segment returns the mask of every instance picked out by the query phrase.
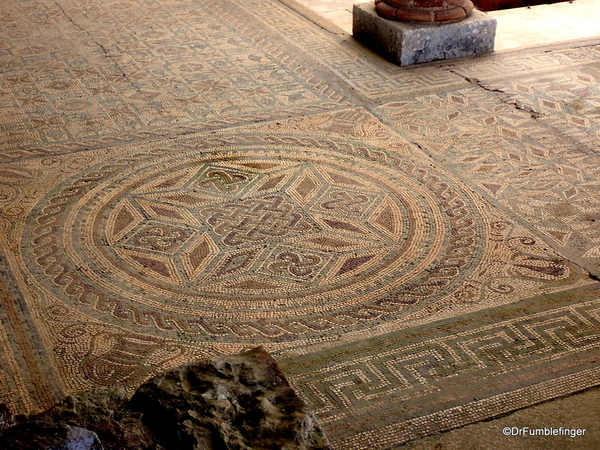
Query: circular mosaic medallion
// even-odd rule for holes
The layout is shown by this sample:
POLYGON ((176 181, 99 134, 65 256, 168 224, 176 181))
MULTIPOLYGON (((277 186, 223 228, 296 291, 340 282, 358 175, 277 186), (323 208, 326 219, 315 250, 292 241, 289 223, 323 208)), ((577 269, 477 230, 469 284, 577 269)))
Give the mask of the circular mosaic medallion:
POLYGON ((61 300, 104 320, 162 332, 192 333, 226 339, 233 337, 295 338, 342 327, 368 327, 372 320, 397 316, 403 309, 420 307, 457 283, 476 265, 483 246, 483 231, 475 228, 477 210, 460 187, 430 168, 380 152, 377 159, 347 143, 343 153, 321 148, 284 148, 266 144, 260 147, 242 147, 217 153, 140 154, 133 158, 96 166, 63 183, 39 202, 26 234, 33 237, 29 246, 34 276, 61 300))

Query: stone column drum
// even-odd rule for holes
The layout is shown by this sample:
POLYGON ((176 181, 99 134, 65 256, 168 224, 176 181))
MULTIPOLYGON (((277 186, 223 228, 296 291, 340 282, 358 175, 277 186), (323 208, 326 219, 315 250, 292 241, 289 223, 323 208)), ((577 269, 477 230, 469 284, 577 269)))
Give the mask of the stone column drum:
POLYGON ((376 9, 379 15, 388 19, 410 22, 441 23, 455 22, 468 16, 472 11, 474 7, 473 3, 469 0, 375 0, 376 9))

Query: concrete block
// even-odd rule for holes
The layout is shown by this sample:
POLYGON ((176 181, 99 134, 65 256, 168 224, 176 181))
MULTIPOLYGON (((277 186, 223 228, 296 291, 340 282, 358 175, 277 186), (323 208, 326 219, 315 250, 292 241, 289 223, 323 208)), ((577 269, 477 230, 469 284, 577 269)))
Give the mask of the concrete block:
POLYGON ((382 18, 377 13, 373 2, 353 4, 353 36, 368 47, 391 62, 403 66, 445 59, 488 53, 494 51, 494 42, 496 30, 496 20, 481 11, 475 10, 466 18, 458 22, 442 24, 434 23, 406 23, 382 18))

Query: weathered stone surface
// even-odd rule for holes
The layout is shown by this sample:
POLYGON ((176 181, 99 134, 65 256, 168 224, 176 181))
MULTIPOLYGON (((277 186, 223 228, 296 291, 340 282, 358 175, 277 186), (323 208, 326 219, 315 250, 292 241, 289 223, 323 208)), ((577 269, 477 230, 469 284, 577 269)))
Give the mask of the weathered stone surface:
POLYGON ((131 400, 131 408, 142 412, 146 424, 157 433, 159 439, 167 448, 190 449, 291 449, 328 449, 327 441, 314 416, 292 390, 274 360, 263 349, 255 349, 240 355, 212 359, 196 365, 186 366, 153 379, 139 388, 131 400))
POLYGON ((8 428, 5 432, 0 431, 0 449, 8 448, 12 445, 25 445, 26 438, 34 439, 38 435, 42 436, 48 433, 52 433, 52 427, 58 427, 68 424, 91 430, 97 435, 105 450, 139 450, 160 449, 153 432, 147 428, 141 419, 141 413, 129 409, 128 400, 123 390, 118 388, 100 388, 93 391, 85 392, 70 396, 58 404, 43 413, 22 421, 12 428, 8 428), (14 433, 18 431, 19 427, 28 427, 31 423, 44 424, 44 428, 39 428, 37 432, 31 432, 19 441, 14 433))
POLYGON ((0 432, 5 429, 10 427, 14 425, 14 419, 8 407, 4 404, 0 404, 0 432))
POLYGON ((31 421, 16 425, 6 430, 0 437, 0 447, 4 450, 104 450, 96 434, 89 430, 66 424, 57 424, 41 421, 31 421))
POLYGON ((458 22, 442 24, 432 23, 406 23, 386 19, 379 16, 373 4, 369 3, 356 3, 353 10, 353 36, 358 40, 391 62, 404 66, 444 59, 475 55, 488 53, 493 51, 496 28, 496 20, 475 9, 468 18, 458 22))
POLYGON ((85 428, 95 431, 106 449, 138 450, 154 448, 156 441, 154 435, 145 425, 141 419, 141 413, 129 408, 128 399, 124 391, 117 387, 112 388, 100 388, 93 391, 80 393, 76 395, 69 396, 62 402, 37 417, 37 419, 55 423, 74 423, 85 428))
POLYGON ((115 450, 207 450, 214 449, 249 450, 253 449, 280 450, 329 449, 328 442, 315 417, 291 388, 273 358, 260 347, 239 355, 220 357, 184 366, 156 377, 139 387, 130 401, 119 388, 102 389, 67 397, 64 401, 43 413, 15 424, 9 411, 0 405, 0 449, 115 450))

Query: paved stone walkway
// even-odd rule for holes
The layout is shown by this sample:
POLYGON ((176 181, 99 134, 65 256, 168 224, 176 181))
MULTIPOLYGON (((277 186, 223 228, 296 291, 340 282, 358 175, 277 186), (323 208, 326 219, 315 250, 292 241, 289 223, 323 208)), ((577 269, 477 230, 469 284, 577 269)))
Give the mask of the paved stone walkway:
MULTIPOLYGON (((574 0, 530 7, 514 8, 488 12, 497 22, 495 41, 495 51, 501 51, 526 48, 600 36, 600 30, 598 26, 600 15, 596 0, 574 0)), ((352 16, 353 4, 361 1, 349 0, 281 0, 311 17, 327 21, 327 28, 332 24, 351 36, 353 20, 352 16)))
POLYGON ((276 1, 153 0, 8 0, 0 16, 0 348, 0 399, 20 413, 42 408, 70 392, 101 385, 134 386, 155 373, 199 357, 234 352, 261 343, 277 357, 299 393, 317 413, 337 449, 382 449, 599 385, 598 351, 600 292, 600 89, 599 40, 400 68, 387 63, 344 34, 334 32, 276 1))

